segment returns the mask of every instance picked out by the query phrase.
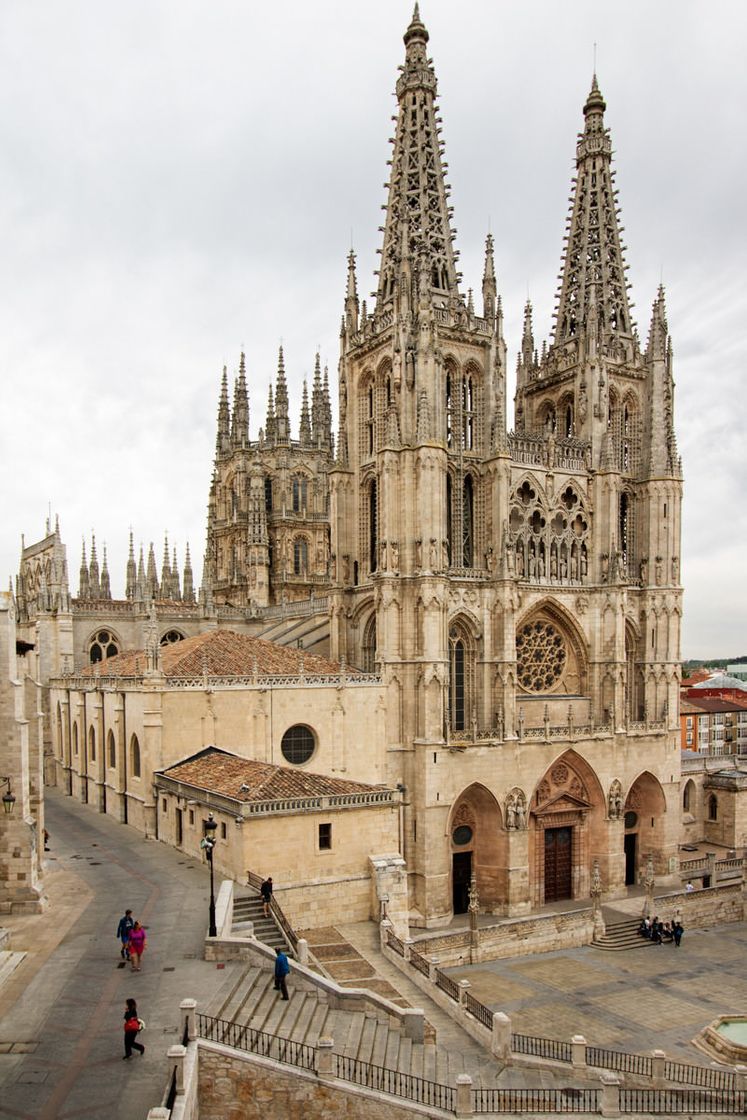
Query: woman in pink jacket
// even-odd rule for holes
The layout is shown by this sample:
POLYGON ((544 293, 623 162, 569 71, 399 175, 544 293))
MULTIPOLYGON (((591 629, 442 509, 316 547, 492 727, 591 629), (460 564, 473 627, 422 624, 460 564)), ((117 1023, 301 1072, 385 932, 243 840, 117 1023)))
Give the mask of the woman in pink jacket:
POLYGON ((131 960, 132 971, 141 971, 141 958, 146 945, 146 933, 139 921, 135 921, 134 925, 130 933, 129 948, 131 960))

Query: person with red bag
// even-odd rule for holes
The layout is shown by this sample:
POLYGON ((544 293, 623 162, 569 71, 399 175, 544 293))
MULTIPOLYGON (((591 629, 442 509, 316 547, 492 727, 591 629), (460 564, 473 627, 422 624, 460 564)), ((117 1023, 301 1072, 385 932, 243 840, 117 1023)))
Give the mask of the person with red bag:
POLYGON ((144 1028, 144 1024, 138 1015, 136 1001, 130 998, 126 1000, 124 1016, 124 1044, 125 1052, 123 1060, 128 1060, 132 1055, 132 1049, 138 1050, 142 1056, 146 1048, 136 1040, 138 1033, 144 1028))

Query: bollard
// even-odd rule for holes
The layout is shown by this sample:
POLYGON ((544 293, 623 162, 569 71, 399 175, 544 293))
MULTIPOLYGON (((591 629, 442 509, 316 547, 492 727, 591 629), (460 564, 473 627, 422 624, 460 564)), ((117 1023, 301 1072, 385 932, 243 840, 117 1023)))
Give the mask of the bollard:
POLYGON ((664 1066, 666 1055, 663 1050, 656 1049, 652 1051, 652 1081, 654 1087, 659 1088, 664 1087, 664 1066))
POLYGON ((458 1002, 461 1007, 464 1007, 466 1002, 466 995, 471 986, 469 980, 458 980, 459 995, 458 993, 458 1002))
POLYGON ((333 1051, 334 1039, 327 1037, 318 1039, 316 1050, 316 1072, 318 1077, 324 1079, 331 1079, 335 1076, 333 1064, 333 1051))
POLYGON ((618 1117, 620 1114, 620 1078, 616 1075, 608 1071, 604 1071, 601 1075, 602 1090, 601 1105, 601 1115, 604 1117, 618 1117))
POLYGON ((308 965, 309 959, 309 952, 308 941, 303 938, 299 938, 297 942, 296 957, 298 963, 302 965, 308 965))
POLYGON ((472 1097, 471 1093, 473 1082, 471 1077, 466 1074, 459 1074, 456 1079, 456 1116, 458 1120, 464 1117, 469 1117, 473 1115, 472 1097))
POLYGON ((572 1065, 574 1069, 585 1069, 587 1064, 586 1061, 586 1050, 587 1042, 584 1036, 580 1035, 575 1035, 571 1037, 572 1065))
POLYGON ((168 1050, 167 1057, 173 1062, 176 1073, 176 1079, 175 1083, 177 1096, 184 1094, 184 1061, 187 1051, 185 1047, 180 1044, 172 1045, 168 1050))
POLYGON ((180 1004, 180 1038, 183 1044, 194 1041, 197 1036, 196 1007, 197 1005, 195 999, 183 999, 180 1004))
POLYGON ((508 1064, 511 1058, 511 1021, 508 1015, 502 1012, 494 1012, 492 1020, 491 1045, 491 1053, 508 1064))
POLYGON ((402 1012, 402 1029, 404 1037, 409 1038, 414 1042, 423 1043, 425 1033, 424 1031, 425 1015, 424 1010, 419 1008, 405 1008, 402 1012))

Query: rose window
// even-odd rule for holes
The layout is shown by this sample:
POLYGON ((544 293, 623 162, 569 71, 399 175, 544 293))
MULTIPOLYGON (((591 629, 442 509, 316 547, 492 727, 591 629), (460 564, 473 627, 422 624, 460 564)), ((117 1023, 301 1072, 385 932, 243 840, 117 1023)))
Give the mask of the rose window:
POLYGON ((561 677, 566 664, 567 657, 564 641, 560 633, 551 623, 544 621, 536 621, 523 626, 516 638, 518 679, 522 687, 531 692, 546 692, 555 685, 561 677))

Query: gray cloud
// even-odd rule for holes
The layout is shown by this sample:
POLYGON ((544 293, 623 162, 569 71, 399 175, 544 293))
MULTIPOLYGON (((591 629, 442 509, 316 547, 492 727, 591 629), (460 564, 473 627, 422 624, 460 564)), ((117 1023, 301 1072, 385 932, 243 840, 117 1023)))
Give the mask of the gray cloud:
MULTIPOLYGON (((334 379, 347 250, 353 230, 362 295, 372 290, 397 68, 410 6, 389 2, 372 7, 323 1, 270 8, 256 3, 136 0, 123 8, 88 0, 17 2, 0 12, 0 230, 1 238, 0 343, 3 383, 2 477, 6 480, 0 571, 15 572, 22 531, 28 542, 42 534, 49 501, 59 514, 76 587, 80 536, 94 530, 108 545, 115 592, 122 593, 128 528, 161 551, 164 528, 182 553, 187 539, 200 569, 220 369, 236 369, 240 347, 246 348, 255 435, 282 337, 295 412, 318 345, 334 379)), ((645 339, 651 303, 663 273, 676 358, 677 424, 686 473, 683 570, 687 593, 682 652, 702 656, 743 653, 747 606, 738 595, 746 530, 740 445, 747 420, 743 285, 745 152, 740 140, 747 82, 741 56, 747 21, 744 4, 633 0, 623 8, 578 0, 501 5, 475 0, 456 11, 446 0, 426 0, 422 6, 439 81, 464 285, 479 290, 485 231, 492 227, 510 351, 516 351, 527 292, 535 303, 537 334, 548 334, 581 107, 591 79, 593 41, 614 142, 638 326, 645 339)))

